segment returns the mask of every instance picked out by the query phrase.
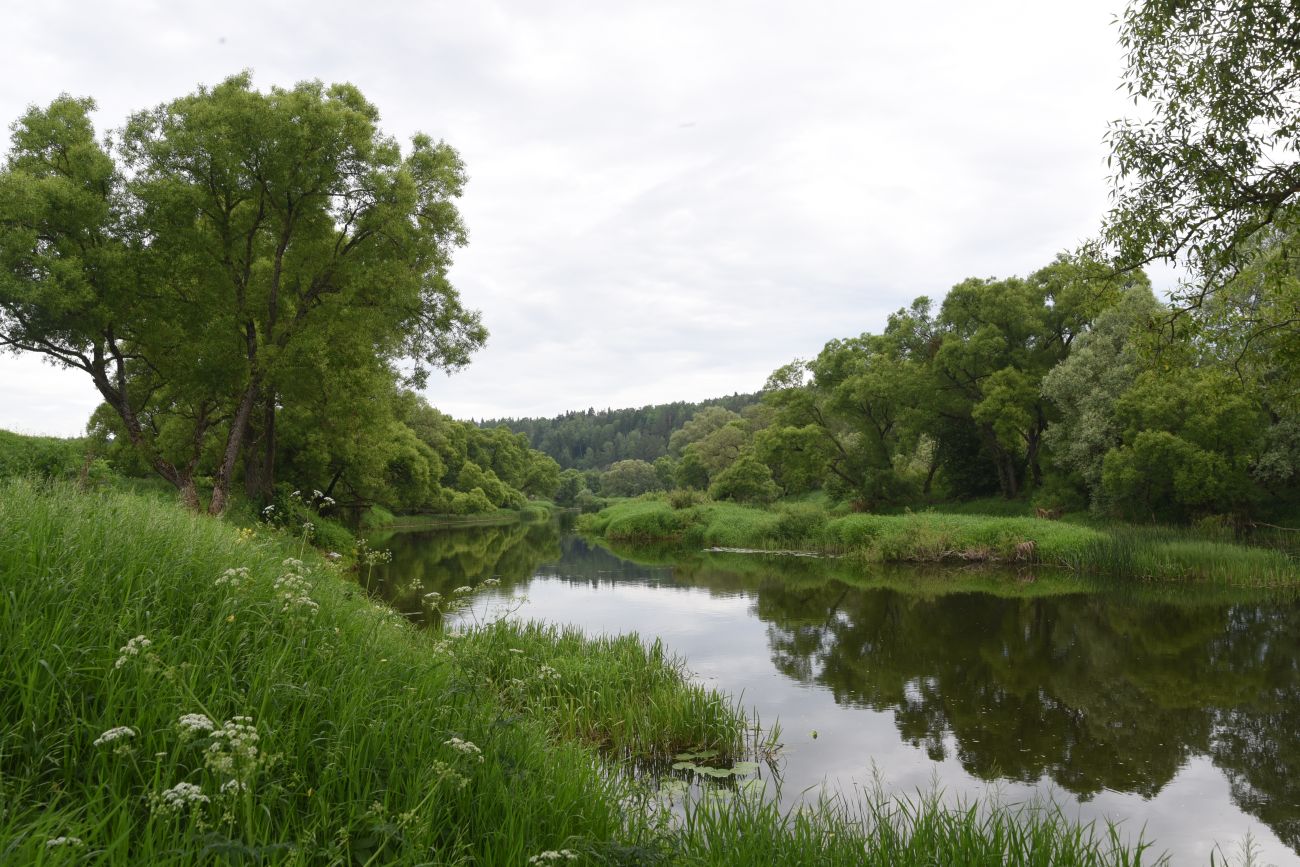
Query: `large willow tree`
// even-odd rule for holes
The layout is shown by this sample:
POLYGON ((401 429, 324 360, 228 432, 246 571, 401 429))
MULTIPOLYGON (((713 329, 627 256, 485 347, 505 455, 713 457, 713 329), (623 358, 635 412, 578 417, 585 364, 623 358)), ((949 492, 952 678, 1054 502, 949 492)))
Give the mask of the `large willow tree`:
POLYGON ((309 82, 259 93, 246 73, 136 115, 100 144, 88 117, 93 101, 63 97, 44 108, 32 108, 13 125, 13 145, 0 176, 0 346, 43 354, 62 365, 85 371, 144 460, 198 509, 197 474, 212 475, 211 513, 223 512, 241 451, 256 487, 269 488, 273 475, 276 415, 311 355, 315 368, 340 381, 380 364, 420 382, 431 368, 459 368, 486 337, 476 313, 465 309, 447 278, 452 253, 466 238, 455 204, 465 180, 463 165, 453 148, 418 134, 405 152, 378 128, 378 112, 353 86, 309 82))

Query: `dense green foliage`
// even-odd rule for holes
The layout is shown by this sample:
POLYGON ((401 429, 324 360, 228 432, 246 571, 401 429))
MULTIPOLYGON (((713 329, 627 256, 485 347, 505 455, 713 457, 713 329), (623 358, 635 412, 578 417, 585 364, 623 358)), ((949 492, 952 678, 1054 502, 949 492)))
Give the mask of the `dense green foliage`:
POLYGON ((1293 584, 1300 580, 1300 567, 1282 550, 1241 546, 1193 532, 1119 527, 1102 529, 1032 517, 922 512, 893 515, 851 513, 838 515, 812 503, 785 503, 773 508, 758 508, 723 502, 692 504, 677 508, 664 499, 645 497, 618 503, 579 520, 583 532, 615 542, 670 543, 679 551, 713 547, 752 550, 800 551, 847 557, 854 562, 914 562, 1007 563, 1026 568, 1043 566, 1067 568, 1079 574, 1119 580, 1185 579, 1256 585, 1293 584))
POLYGON ((505 431, 482 431, 440 416, 403 388, 423 384, 430 368, 457 369, 483 342, 487 333, 446 279, 453 251, 466 240, 455 202, 466 179, 458 154, 445 144, 417 134, 405 152, 377 127, 378 112, 354 87, 309 82, 261 93, 242 75, 137 114, 101 144, 89 120, 93 102, 64 97, 29 111, 13 125, 13 146, 0 173, 0 347, 39 353, 88 375, 104 400, 89 426, 98 447, 129 474, 158 473, 194 508, 207 493, 212 513, 225 511, 233 485, 242 479, 248 498, 263 506, 294 487, 397 510, 471 512, 521 504, 525 496, 551 494, 559 468, 505 431))
POLYGON ((0 479, 28 476, 49 479, 67 479, 75 477, 86 464, 86 448, 83 440, 48 437, 26 436, 0 429, 0 479))
MULTIPOLYGON (((1118 272, 1090 259, 1064 256, 1025 279, 967 280, 952 289, 937 308, 925 297, 891 316, 883 333, 829 341, 815 359, 788 364, 771 375, 760 403, 737 413, 713 406, 697 412, 670 440, 671 483, 725 500, 758 503, 820 491, 859 510, 877 511, 999 495, 1008 500, 1029 500, 1051 515, 1090 508, 1097 513, 1139 521, 1190 522, 1211 519, 1243 528, 1262 522, 1291 521, 1300 509, 1300 350, 1284 329, 1253 331, 1243 325, 1259 308, 1286 307, 1300 274, 1283 247, 1269 249, 1199 308, 1182 314, 1154 297, 1141 272, 1118 272)), ((599 486, 606 495, 635 495, 653 487, 599 486)))
POLYGON ((527 436, 530 445, 555 459, 563 469, 602 470, 620 460, 640 460, 652 463, 668 454, 671 437, 692 417, 706 407, 719 407, 736 412, 757 401, 757 396, 750 394, 736 394, 731 396, 694 403, 682 401, 630 409, 573 411, 551 418, 507 418, 481 422, 484 427, 503 425, 527 436))

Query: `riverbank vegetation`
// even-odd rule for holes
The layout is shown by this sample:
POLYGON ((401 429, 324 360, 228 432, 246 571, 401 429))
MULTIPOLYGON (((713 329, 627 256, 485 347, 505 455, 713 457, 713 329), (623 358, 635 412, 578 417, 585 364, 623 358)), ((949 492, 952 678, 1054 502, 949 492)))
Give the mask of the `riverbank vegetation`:
POLYGON ((547 626, 491 624, 461 633, 419 633, 388 608, 375 605, 302 542, 191 514, 153 497, 12 480, 0 486, 1 629, 8 639, 0 665, 0 833, 6 858, 39 865, 91 857, 99 863, 198 863, 225 857, 277 862, 525 864, 547 852, 571 851, 579 862, 745 864, 756 851, 775 863, 924 863, 960 852, 1009 863, 1130 864, 1139 855, 1113 833, 1075 824, 1051 809, 998 806, 955 811, 939 802, 876 799, 859 809, 831 805, 785 817, 772 805, 734 795, 705 798, 674 815, 642 780, 609 771, 616 760, 667 758, 687 750, 714 752, 721 766, 747 755, 747 724, 729 699, 691 683, 661 648, 630 637, 593 639, 547 626))
POLYGON ((1273 548, 1251 547, 1205 537, 1201 532, 1183 529, 1080 524, 1040 518, 955 514, 933 511, 889 515, 830 511, 814 503, 793 503, 764 508, 724 502, 691 502, 675 509, 671 498, 648 496, 626 500, 579 519, 579 528, 588 535, 626 544, 671 543, 679 551, 709 548, 807 552, 846 558, 855 563, 1001 563, 1026 568, 1042 566, 1068 569, 1079 575, 1116 580, 1183 579, 1266 585, 1300 582, 1300 568, 1287 552, 1273 548))

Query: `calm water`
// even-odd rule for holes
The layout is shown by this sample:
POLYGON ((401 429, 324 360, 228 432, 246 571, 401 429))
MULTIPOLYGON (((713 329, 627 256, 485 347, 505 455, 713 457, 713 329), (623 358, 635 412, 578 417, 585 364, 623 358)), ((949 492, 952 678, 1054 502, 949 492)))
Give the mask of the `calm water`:
POLYGON ((512 616, 580 626, 590 632, 635 632, 660 639, 705 683, 722 688, 782 727, 784 794, 788 798, 823 786, 848 794, 878 774, 891 791, 913 792, 939 785, 950 798, 998 791, 1008 801, 1051 796, 1073 817, 1121 820, 1134 837, 1141 830, 1179 863, 1206 863, 1216 843, 1233 858, 1249 832, 1266 864, 1300 863, 1300 603, 1208 592, 1167 596, 1088 590, 1045 576, 889 571, 870 576, 848 574, 834 562, 733 555, 694 555, 665 566, 640 565, 589 545, 551 523, 374 536, 372 545, 393 550, 393 563, 371 576, 371 589, 416 620, 426 620, 419 597, 494 576, 502 583, 474 600, 460 619, 512 616), (937 592, 955 581, 996 591, 937 592))

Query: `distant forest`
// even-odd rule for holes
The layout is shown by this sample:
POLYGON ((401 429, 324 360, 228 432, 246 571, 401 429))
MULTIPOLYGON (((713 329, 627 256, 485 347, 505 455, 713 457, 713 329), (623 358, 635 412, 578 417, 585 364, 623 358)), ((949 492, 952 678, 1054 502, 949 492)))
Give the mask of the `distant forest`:
POLYGON ((750 393, 710 399, 695 403, 680 401, 637 408, 573 411, 550 418, 512 418, 484 420, 478 424, 484 429, 504 425, 514 432, 526 435, 531 447, 552 457, 564 469, 590 470, 607 468, 613 463, 625 460, 640 460, 652 463, 668 454, 669 438, 698 411, 707 407, 719 407, 737 413, 759 402, 759 394, 750 393))

